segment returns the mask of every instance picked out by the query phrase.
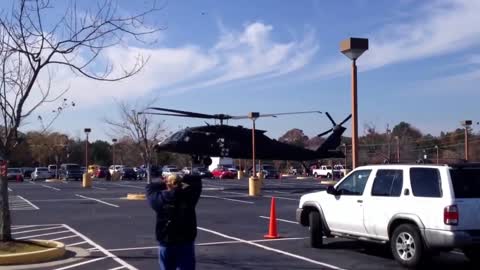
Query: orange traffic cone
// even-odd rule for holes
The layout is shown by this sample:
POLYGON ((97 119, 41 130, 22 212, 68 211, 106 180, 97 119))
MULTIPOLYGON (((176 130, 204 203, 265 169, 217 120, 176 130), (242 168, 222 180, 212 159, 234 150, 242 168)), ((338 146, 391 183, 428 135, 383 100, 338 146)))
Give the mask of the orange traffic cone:
POLYGON ((275 211, 275 199, 276 198, 272 197, 271 204, 270 218, 269 227, 269 233, 266 235, 264 235, 264 238, 270 239, 274 239, 279 238, 279 236, 277 230, 276 209, 275 211))

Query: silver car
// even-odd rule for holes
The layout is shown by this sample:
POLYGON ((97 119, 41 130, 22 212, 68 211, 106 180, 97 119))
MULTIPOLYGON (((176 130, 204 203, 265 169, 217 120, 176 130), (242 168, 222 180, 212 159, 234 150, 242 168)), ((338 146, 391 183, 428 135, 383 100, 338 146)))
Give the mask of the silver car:
POLYGON ((51 173, 49 171, 47 167, 36 167, 34 171, 31 175, 31 177, 32 181, 43 180, 47 179, 51 177, 51 173))

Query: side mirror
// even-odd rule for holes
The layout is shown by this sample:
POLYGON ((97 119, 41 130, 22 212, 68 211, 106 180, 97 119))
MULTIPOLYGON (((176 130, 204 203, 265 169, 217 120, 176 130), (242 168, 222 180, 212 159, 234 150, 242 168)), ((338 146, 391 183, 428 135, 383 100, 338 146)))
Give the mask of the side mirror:
POLYGON ((333 195, 337 195, 337 191, 333 186, 329 185, 327 188, 326 192, 329 194, 333 195))

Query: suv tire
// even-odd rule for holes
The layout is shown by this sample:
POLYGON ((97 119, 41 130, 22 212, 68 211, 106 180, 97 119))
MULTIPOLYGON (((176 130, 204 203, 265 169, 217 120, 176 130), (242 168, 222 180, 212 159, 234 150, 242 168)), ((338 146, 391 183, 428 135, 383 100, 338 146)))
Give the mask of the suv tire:
POLYGON ((326 176, 328 179, 332 178, 332 175, 329 173, 328 172, 326 176))
POLYGON ((314 248, 319 248, 323 246, 323 234, 320 213, 316 211, 311 211, 309 214, 309 221, 310 241, 310 246, 314 248))
POLYGON ((472 247, 463 249, 465 255, 469 260, 472 264, 476 265, 480 265, 480 247, 472 247))
POLYGON ((423 242, 417 227, 411 224, 402 224, 395 229, 393 233, 392 237, 390 241, 390 245, 392 253, 396 261, 402 265, 409 268, 413 268, 417 266, 421 263, 423 257, 424 247, 423 242))
POLYGON ((318 177, 317 173, 314 173, 313 177, 314 175, 314 178, 318 178, 318 177))

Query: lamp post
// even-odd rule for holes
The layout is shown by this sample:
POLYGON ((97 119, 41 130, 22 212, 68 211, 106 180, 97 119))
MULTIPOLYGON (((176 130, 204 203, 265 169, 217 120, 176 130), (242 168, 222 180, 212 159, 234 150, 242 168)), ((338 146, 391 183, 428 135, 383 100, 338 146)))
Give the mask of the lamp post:
POLYGON ((255 123, 256 119, 260 116, 260 112, 251 112, 247 115, 252 121, 252 177, 250 178, 249 185, 249 195, 251 196, 255 196, 259 195, 259 191, 257 187, 258 183, 256 183, 257 179, 256 176, 256 172, 255 151, 255 123))
POLYGON ((400 163, 400 148, 399 137, 397 136, 394 137, 396 141, 396 149, 397 163, 400 163))
POLYGON ((439 164, 439 149, 438 145, 435 145, 436 153, 436 164, 439 164))
POLYGON ((358 130, 357 97, 357 70, 356 61, 368 48, 368 39, 362 38, 349 38, 342 41, 340 45, 340 49, 342 53, 352 60, 352 169, 355 169, 358 163, 358 130))
POLYGON ((344 157, 345 155, 344 160, 344 164, 346 170, 347 167, 347 144, 345 143, 343 143, 344 151, 344 157))
POLYGON ((91 131, 91 129, 89 128, 85 128, 84 131, 86 135, 85 150, 85 167, 88 172, 88 148, 89 134, 91 131))
POLYGON ((116 137, 115 139, 114 137, 112 140, 112 165, 115 165, 115 145, 117 141, 116 137))
POLYGON ((464 120, 466 121, 461 121, 462 126, 464 126, 465 134, 465 140, 464 144, 465 148, 464 152, 465 156, 465 160, 467 160, 468 162, 469 156, 469 152, 468 135, 468 126, 469 128, 472 124, 472 120, 464 120))

